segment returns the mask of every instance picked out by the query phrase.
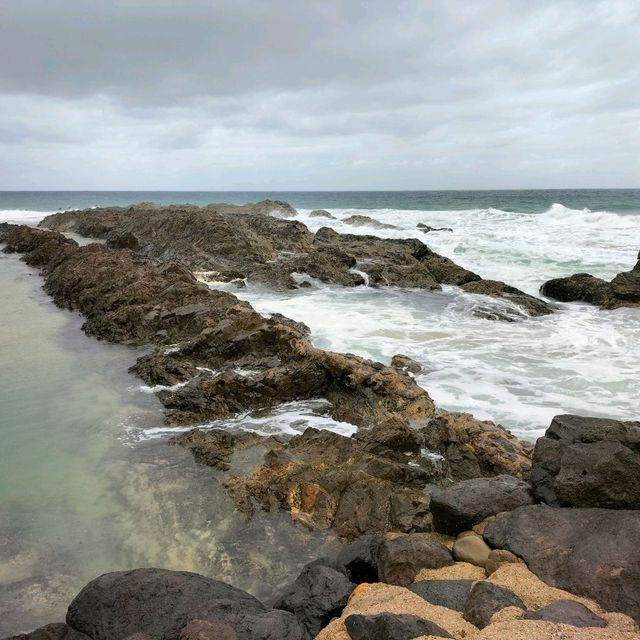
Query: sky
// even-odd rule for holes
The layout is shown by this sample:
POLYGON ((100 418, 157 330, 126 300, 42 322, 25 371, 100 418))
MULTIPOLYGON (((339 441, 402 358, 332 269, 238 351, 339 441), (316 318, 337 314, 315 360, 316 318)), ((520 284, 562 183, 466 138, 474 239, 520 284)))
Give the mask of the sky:
POLYGON ((640 187, 640 2, 636 0, 397 0, 268 0, 0 0, 0 189, 249 190, 327 190, 640 187))

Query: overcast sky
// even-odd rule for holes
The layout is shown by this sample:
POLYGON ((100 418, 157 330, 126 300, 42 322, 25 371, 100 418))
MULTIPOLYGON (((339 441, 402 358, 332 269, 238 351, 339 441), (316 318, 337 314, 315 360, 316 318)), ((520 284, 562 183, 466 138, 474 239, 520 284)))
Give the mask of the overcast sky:
POLYGON ((332 189, 433 189, 562 187, 640 187, 640 2, 636 0, 398 0, 305 0, 0 0, 0 189, 253 189, 257 190, 332 189))

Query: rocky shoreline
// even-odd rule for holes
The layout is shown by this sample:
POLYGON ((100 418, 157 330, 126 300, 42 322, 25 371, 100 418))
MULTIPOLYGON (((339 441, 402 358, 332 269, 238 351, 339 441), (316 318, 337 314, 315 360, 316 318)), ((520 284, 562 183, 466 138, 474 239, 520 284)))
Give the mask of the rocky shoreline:
POLYGON ((150 205, 59 213, 42 221, 49 230, 0 224, 0 243, 42 271, 47 292, 58 305, 84 315, 84 331, 100 339, 150 348, 131 369, 158 392, 168 425, 194 425, 295 400, 327 400, 331 417, 358 427, 353 437, 311 429, 290 439, 198 427, 174 437, 171 443, 188 448, 197 462, 228 472, 236 450, 254 449, 261 462, 245 474, 227 473, 224 485, 247 518, 257 510, 288 512, 300 526, 332 530, 346 544, 336 558, 320 558, 305 567, 293 585, 267 606, 229 585, 193 574, 150 568, 104 575, 87 585, 70 605, 66 622, 17 637, 108 640, 124 638, 335 639, 442 637, 467 638, 636 638, 640 615, 640 423, 558 415, 534 448, 496 424, 437 409, 428 394, 413 381, 411 360, 398 355, 390 366, 312 346, 306 326, 279 315, 266 318, 230 293, 210 289, 192 273, 204 269, 220 280, 257 282, 274 288, 306 286, 313 279, 345 286, 397 286, 434 289, 445 283, 516 305, 522 318, 553 312, 545 302, 500 282, 488 281, 434 253, 421 242, 339 234, 326 227, 314 234, 290 218, 296 212, 285 203, 267 201, 242 207, 228 205, 161 207, 150 205), (79 246, 59 231, 106 239, 106 245, 79 246))

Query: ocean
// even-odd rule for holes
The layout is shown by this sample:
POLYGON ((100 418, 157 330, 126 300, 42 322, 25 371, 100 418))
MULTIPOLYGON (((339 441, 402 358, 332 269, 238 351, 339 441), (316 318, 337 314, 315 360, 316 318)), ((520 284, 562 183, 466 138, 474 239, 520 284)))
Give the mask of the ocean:
MULTIPOLYGON (((0 254, 0 372, 0 405, 0 635, 13 633, 59 617, 77 587, 101 571, 151 564, 192 570, 229 580, 260 595, 261 582, 284 580, 307 559, 310 537, 273 514, 249 524, 235 515, 214 471, 195 465, 185 451, 165 445, 168 430, 162 426, 162 412, 152 393, 126 372, 136 354, 124 346, 102 344, 82 334, 78 316, 56 308, 42 291, 40 277, 14 255, 0 254)), ((244 289, 229 289, 264 313, 279 312, 309 325, 315 345, 387 362, 397 352, 420 360, 425 372, 416 378, 442 408, 467 412, 497 422, 530 441, 542 434, 554 415, 565 412, 637 420, 640 414, 640 309, 605 311, 583 304, 560 304, 553 315, 512 323, 489 321, 472 314, 478 304, 499 304, 446 287, 438 292, 404 289, 344 288, 322 285, 294 291, 274 292, 250 284, 244 289)), ((268 198, 286 200, 298 209, 297 219, 315 230, 329 225, 342 232, 418 238, 434 250, 487 278, 499 279, 535 295, 547 279, 585 271, 607 279, 634 266, 640 249, 640 190, 555 190, 547 191, 326 192, 0 192, 0 221, 35 224, 48 213, 66 209, 148 202, 205 204, 213 202, 244 203, 268 198), (390 229, 346 225, 342 220, 355 212, 398 227, 390 229), (453 229, 425 234, 415 227, 419 223, 453 229), (313 208, 327 209, 336 220, 308 216, 313 208)), ((261 413, 218 424, 242 424, 262 433, 302 431, 309 424, 348 433, 350 426, 327 419, 314 404, 291 403, 270 414, 261 413)), ((327 541, 313 538, 314 554, 327 541)))

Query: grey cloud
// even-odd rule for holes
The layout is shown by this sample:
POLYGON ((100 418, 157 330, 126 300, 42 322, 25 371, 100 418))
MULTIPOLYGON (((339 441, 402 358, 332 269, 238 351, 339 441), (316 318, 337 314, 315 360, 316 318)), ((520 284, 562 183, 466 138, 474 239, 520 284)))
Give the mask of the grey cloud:
POLYGON ((531 2, 515 0, 427 2, 412 0, 397 2, 338 0, 315 2, 236 0, 113 0, 109 2, 74 0, 0 0, 0 188, 445 188, 551 186, 634 186, 640 175, 638 119, 640 115, 640 7, 635 0, 563 0, 531 2))

